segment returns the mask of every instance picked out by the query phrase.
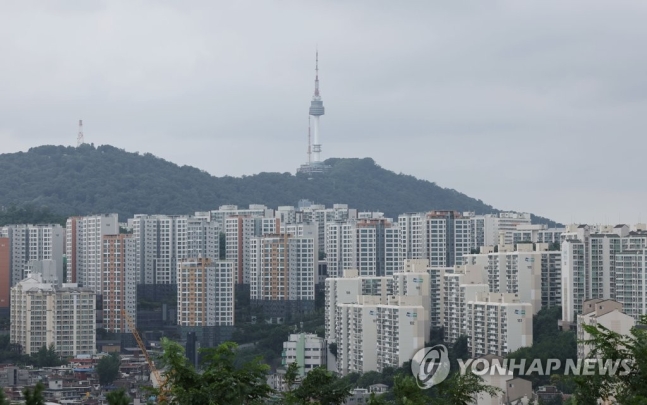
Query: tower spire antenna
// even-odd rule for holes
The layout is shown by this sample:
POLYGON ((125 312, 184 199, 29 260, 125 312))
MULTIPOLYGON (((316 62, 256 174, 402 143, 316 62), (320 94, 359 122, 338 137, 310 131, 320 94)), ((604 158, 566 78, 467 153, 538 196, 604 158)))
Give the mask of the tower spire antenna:
POLYGON ((319 87, 318 68, 318 48, 316 51, 316 61, 315 74, 316 72, 315 81, 315 91, 314 93, 315 97, 320 97, 319 87))
POLYGON ((84 140, 83 128, 83 124, 82 120, 79 120, 79 130, 77 138, 77 147, 85 143, 84 140))

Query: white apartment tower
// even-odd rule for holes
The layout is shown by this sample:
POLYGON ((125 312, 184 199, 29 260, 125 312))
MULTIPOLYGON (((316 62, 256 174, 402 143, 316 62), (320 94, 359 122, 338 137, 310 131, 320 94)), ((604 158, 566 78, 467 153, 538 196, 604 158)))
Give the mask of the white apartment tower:
POLYGON ((561 305, 561 251, 547 251, 548 244, 535 244, 537 250, 533 250, 533 244, 517 244, 517 250, 512 251, 512 246, 499 246, 499 251, 466 256, 468 261, 486 263, 482 269, 487 275, 487 281, 491 292, 518 294, 521 301, 531 303, 535 315, 541 308, 561 305))
POLYGON ((177 263, 182 259, 202 257, 214 260, 219 259, 219 236, 220 228, 218 222, 201 215, 192 217, 186 216, 148 215, 137 214, 131 221, 136 247, 136 259, 141 270, 139 284, 175 284, 177 277, 177 263))
POLYGON ((36 352, 44 346, 48 347, 53 344, 57 353, 63 357, 73 357, 79 355, 91 355, 96 353, 96 335, 95 292, 88 288, 80 288, 73 284, 64 284, 60 287, 53 284, 43 283, 39 275, 35 274, 19 283, 11 289, 11 328, 10 335, 11 343, 19 344, 25 354, 31 354, 36 352))
POLYGON ((325 250, 329 277, 342 277, 344 271, 350 269, 357 269, 357 229, 355 223, 350 221, 346 222, 332 222, 326 224, 325 239, 325 250))
POLYGON ((398 223, 400 231, 400 255, 401 259, 419 259, 428 258, 427 254, 426 229, 426 219, 424 213, 405 213, 398 216, 398 223))
POLYGON ((532 307, 529 303, 521 302, 518 296, 514 294, 488 293, 483 292, 477 294, 475 299, 467 302, 465 318, 468 341, 468 348, 472 358, 492 354, 503 357, 519 348, 532 346, 533 340, 533 323, 532 307))
POLYGON ((63 274, 63 256, 65 253, 65 234, 64 230, 60 225, 54 224, 46 225, 8 225, 0 228, 0 237, 4 237, 9 239, 9 245, 10 255, 9 259, 10 269, 10 285, 15 285, 22 280, 27 277, 26 272, 30 262, 35 261, 52 260, 55 264, 57 274, 63 274))
POLYGON ((114 235, 119 234, 118 214, 104 214, 81 217, 69 217, 66 224, 66 238, 67 278, 68 282, 77 283, 81 286, 91 288, 95 293, 99 294, 101 290, 101 271, 102 239, 104 235, 114 235))
POLYGON ((633 308, 635 303, 634 290, 639 285, 630 285, 631 281, 639 279, 639 275, 633 272, 639 268, 631 268, 636 259, 630 257, 647 247, 647 231, 631 231, 627 225, 605 226, 596 229, 585 225, 573 225, 568 227, 566 232, 562 235, 562 314, 563 324, 570 324, 575 323, 577 315, 582 313, 583 301, 596 298, 618 300, 621 304, 626 305, 629 312, 633 314, 638 314, 633 308))

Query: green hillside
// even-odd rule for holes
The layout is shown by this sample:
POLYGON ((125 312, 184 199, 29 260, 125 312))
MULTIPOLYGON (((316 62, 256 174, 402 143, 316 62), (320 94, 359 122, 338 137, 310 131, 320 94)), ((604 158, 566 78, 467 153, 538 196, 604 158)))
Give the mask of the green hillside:
POLYGON ((230 177, 216 177, 193 167, 177 165, 149 154, 130 153, 108 145, 100 146, 82 145, 81 147, 43 146, 32 148, 27 152, 0 155, 0 205, 7 207, 14 205, 22 206, 47 207, 58 215, 74 215, 109 212, 118 212, 122 221, 136 213, 161 214, 189 214, 195 211, 215 209, 224 204, 236 204, 240 206, 256 203, 275 208, 280 205, 295 205, 299 199, 306 199, 329 206, 335 203, 345 203, 360 210, 376 210, 395 218, 399 213, 443 209, 451 209, 481 213, 497 212, 495 208, 452 189, 442 188, 431 182, 400 174, 381 168, 371 159, 330 159, 326 162, 333 167, 329 174, 312 179, 287 173, 265 173, 240 178, 230 177))

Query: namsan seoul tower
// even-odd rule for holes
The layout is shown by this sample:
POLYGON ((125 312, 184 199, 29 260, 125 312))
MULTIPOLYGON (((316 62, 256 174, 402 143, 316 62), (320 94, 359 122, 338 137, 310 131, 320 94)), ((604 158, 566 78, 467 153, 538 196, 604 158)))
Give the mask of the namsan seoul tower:
POLYGON ((325 110, 321 98, 319 88, 318 65, 318 50, 316 53, 315 76, 315 88, 314 93, 309 110, 309 115, 313 117, 314 125, 314 140, 312 149, 313 155, 313 162, 315 165, 321 163, 320 152, 321 154, 320 131, 320 117, 325 114, 325 110))
POLYGON ((325 110, 321 97, 319 88, 318 65, 318 51, 316 51, 315 70, 315 88, 314 93, 309 110, 309 115, 314 122, 314 138, 311 146, 310 132, 310 128, 308 128, 308 162, 300 167, 296 172, 309 174, 316 173, 322 173, 329 169, 329 166, 324 165, 321 159, 320 126, 320 117, 325 114, 325 110))

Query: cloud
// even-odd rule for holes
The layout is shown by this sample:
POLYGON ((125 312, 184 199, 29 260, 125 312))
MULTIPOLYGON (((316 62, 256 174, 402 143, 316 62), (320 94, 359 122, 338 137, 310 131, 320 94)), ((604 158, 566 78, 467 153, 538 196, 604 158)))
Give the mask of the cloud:
POLYGON ((250 3, 227 1, 28 1, 6 4, 0 17, 0 76, 0 116, 3 127, 18 141, 2 143, 6 153, 45 143, 75 144, 77 119, 84 119, 87 142, 150 152, 177 163, 193 165, 217 175, 239 175, 265 171, 294 171, 305 159, 308 107, 313 88, 314 48, 320 47, 321 87, 326 113, 322 120, 323 156, 372 156, 382 167, 413 174, 461 191, 499 207, 532 211, 566 222, 582 203, 588 213, 581 222, 603 217, 607 211, 639 212, 644 193, 635 191, 635 174, 641 170, 639 151, 647 146, 644 137, 647 80, 644 76, 647 55, 640 51, 647 38, 647 4, 627 1, 459 2, 450 3, 367 1, 299 2, 295 0, 250 3), (586 196, 586 203, 560 202, 578 195, 586 196), (627 199, 614 205, 608 194, 627 199))

